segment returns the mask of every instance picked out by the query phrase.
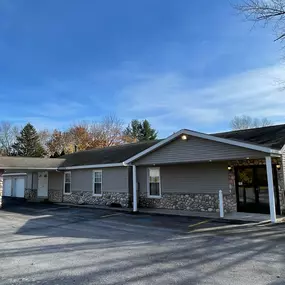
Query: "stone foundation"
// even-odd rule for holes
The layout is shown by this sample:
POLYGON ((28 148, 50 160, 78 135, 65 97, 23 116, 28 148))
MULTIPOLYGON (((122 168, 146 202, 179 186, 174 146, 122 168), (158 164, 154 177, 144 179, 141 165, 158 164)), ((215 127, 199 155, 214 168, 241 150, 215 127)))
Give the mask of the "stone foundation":
MULTIPOLYGON (((151 198, 147 197, 146 192, 139 193, 139 207, 146 208, 159 208, 164 209, 185 210, 197 212, 219 212, 219 189, 217 189, 217 193, 213 194, 212 192, 211 194, 205 193, 206 194, 198 193, 163 193, 162 189, 162 198, 151 198)), ((233 170, 228 170, 228 180, 229 182, 228 189, 222 189, 223 193, 224 209, 225 213, 233 212, 237 212, 237 205, 235 187, 235 178, 233 170)))
POLYGON ((36 201, 37 199, 37 189, 25 189, 24 196, 25 199, 29 201, 36 201))
POLYGON ((62 190, 57 190, 49 189, 48 192, 48 199, 50 202, 54 202, 57 203, 62 202, 62 190))
MULTIPOLYGON (((182 193, 177 193, 175 194, 171 193, 166 194, 162 194, 162 198, 149 198, 145 195, 140 194, 139 201, 139 207, 146 208, 159 208, 163 209, 186 210, 200 212, 219 212, 219 199, 218 194, 196 194, 188 193, 190 194, 182 193)), ((234 195, 224 195, 224 208, 225 212, 229 212, 236 211, 236 201, 234 195)))
POLYGON ((127 193, 107 192, 103 192, 103 195, 98 197, 99 196, 93 196, 91 192, 86 192, 82 191, 80 192, 76 192, 69 195, 63 195, 63 202, 75 204, 87 204, 100 205, 109 206, 114 203, 115 204, 120 204, 123 208, 129 207, 129 194, 127 193))
POLYGON ((284 176, 285 167, 284 169, 284 162, 283 164, 281 160, 280 162, 280 169, 277 169, 277 173, 278 187, 279 198, 280 206, 280 214, 283 215, 285 214, 285 193, 284 176))

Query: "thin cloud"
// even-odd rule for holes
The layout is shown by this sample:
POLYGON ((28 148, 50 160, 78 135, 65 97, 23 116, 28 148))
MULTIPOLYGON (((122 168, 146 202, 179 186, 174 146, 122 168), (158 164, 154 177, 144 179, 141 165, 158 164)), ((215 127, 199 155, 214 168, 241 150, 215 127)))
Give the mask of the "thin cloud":
POLYGON ((278 65, 248 71, 229 77, 223 79, 211 85, 205 86, 199 88, 195 87, 192 81, 181 74, 173 73, 153 75, 151 79, 143 80, 130 85, 123 88, 119 94, 122 103, 119 106, 119 110, 125 110, 122 114, 128 117, 145 117, 150 118, 155 123, 155 127, 159 129, 165 129, 165 125, 172 125, 177 128, 171 131, 177 130, 178 125, 186 128, 193 125, 197 129, 214 129, 219 124, 228 124, 232 117, 236 115, 246 114, 258 117, 266 117, 276 122, 284 121, 285 100, 284 91, 280 87, 279 82, 285 80, 285 73, 283 65, 278 65))

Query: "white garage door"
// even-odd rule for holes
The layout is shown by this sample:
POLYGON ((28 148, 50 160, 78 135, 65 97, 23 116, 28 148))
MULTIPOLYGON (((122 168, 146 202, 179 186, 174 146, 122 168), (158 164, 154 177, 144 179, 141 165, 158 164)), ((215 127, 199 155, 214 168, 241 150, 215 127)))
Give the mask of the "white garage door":
POLYGON ((12 179, 4 179, 3 189, 3 193, 2 196, 11 196, 12 194, 12 179))
POLYGON ((13 196, 17 197, 24 198, 24 193, 25 183, 25 179, 23 178, 15 178, 15 183, 14 194, 13 196))

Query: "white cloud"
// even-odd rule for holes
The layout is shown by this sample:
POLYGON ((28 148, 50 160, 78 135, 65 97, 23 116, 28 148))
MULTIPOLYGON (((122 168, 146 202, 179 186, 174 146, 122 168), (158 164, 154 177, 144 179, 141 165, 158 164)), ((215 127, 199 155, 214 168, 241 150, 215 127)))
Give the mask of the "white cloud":
POLYGON ((273 66, 247 71, 237 75, 225 78, 210 85, 199 87, 194 87, 194 83, 191 79, 176 73, 158 74, 150 76, 145 76, 146 79, 138 80, 122 89, 118 94, 120 99, 119 110, 120 114, 129 118, 147 118, 151 120, 156 127, 164 132, 176 131, 179 128, 191 128, 207 130, 212 130, 218 125, 224 125, 228 126, 230 119, 236 115, 245 114, 256 117, 266 117, 276 122, 281 122, 285 121, 284 113, 285 109, 285 90, 282 90, 280 83, 285 82, 285 71, 282 65, 273 66))

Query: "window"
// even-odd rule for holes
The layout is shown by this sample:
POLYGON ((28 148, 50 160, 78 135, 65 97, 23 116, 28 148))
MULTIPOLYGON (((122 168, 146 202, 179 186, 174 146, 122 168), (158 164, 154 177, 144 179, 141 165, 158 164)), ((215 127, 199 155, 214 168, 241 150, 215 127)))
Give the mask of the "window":
POLYGON ((102 170, 95 170, 93 173, 93 195, 97 196, 101 196, 102 194, 102 170))
POLYGON ((161 197, 161 193, 160 176, 160 169, 158 168, 149 168, 148 171, 148 196, 150 197, 159 198, 161 197))
POLYGON ((71 194, 71 172, 65 172, 64 175, 64 194, 71 194))

